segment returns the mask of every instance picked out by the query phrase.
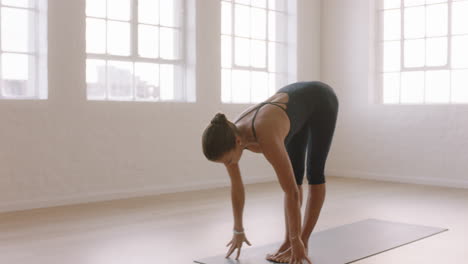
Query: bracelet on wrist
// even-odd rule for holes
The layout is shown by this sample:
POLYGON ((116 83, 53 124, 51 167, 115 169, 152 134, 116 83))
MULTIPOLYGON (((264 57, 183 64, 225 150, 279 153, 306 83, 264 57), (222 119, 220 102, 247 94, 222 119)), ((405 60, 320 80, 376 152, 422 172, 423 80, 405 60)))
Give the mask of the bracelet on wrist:
POLYGON ((233 230, 234 234, 242 234, 245 232, 243 231, 238 231, 234 229, 233 230))

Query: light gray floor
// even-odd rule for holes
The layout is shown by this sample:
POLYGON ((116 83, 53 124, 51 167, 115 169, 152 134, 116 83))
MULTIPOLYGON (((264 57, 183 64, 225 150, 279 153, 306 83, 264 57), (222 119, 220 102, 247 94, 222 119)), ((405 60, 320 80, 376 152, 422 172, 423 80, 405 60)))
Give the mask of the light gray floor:
MULTIPOLYGON (((432 227, 402 223, 392 222, 375 219, 369 219, 357 222, 315 233, 311 237, 309 241, 309 255, 312 262, 320 264, 342 264, 354 262, 400 246, 443 232, 448 230, 444 228, 432 227)), ((226 260, 225 255, 220 255, 199 260, 193 262, 204 264, 229 264, 233 263, 246 264, 252 264, 273 263, 264 259, 265 255, 269 252, 273 251, 282 243, 278 242, 255 248, 245 249, 237 262, 235 259, 236 253, 226 260)))
MULTIPOLYGON (((111 201, 24 211, 0 214, 0 263, 15 264, 155 264, 191 264, 196 259, 224 254, 228 251, 227 243, 231 240, 233 223, 230 187, 111 201)), ((328 229, 372 218, 404 223, 412 223, 448 228, 449 231, 358 261, 352 264, 415 264, 468 263, 468 253, 466 245, 468 234, 468 189, 462 189, 361 180, 327 176, 327 196, 320 217, 312 235, 328 229)), ((252 247, 245 245, 244 250, 282 241, 285 235, 284 194, 279 183, 275 182, 246 185, 246 202, 244 210, 244 227, 252 247)), ((276 248, 267 253, 276 252, 276 248)))

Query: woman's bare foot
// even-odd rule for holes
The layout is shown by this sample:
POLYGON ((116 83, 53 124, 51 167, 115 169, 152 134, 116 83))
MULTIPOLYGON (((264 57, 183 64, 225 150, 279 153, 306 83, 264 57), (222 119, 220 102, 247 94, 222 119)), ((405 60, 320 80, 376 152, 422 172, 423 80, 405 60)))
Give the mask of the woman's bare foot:
MULTIPOLYGON (((279 263, 289 263, 291 258, 291 247, 289 247, 289 248, 277 255, 270 258, 267 258, 268 260, 273 261, 279 263)), ((308 255, 308 245, 304 245, 306 250, 306 254, 308 255)))
POLYGON ((290 248, 290 243, 289 239, 285 241, 284 241, 282 245, 279 248, 276 253, 272 254, 268 254, 266 255, 266 259, 272 261, 272 258, 277 256, 289 248, 290 248))

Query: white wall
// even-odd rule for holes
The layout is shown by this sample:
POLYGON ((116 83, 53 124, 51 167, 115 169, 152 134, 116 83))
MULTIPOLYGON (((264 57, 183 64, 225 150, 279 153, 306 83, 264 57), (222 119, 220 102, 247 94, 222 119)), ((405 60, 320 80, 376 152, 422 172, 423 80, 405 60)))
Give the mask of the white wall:
MULTIPOLYGON (((197 103, 98 102, 86 100, 85 75, 85 39, 84 0, 49 0, 49 99, 45 101, 0 101, 1 124, 0 139, 0 211, 8 211, 145 195, 229 185, 229 179, 222 165, 206 161, 201 149, 201 134, 211 118, 218 110, 233 118, 249 105, 224 105, 220 103, 220 32, 219 0, 196 0, 197 66, 196 71, 197 103)), ((314 80, 320 77, 320 0, 298 0, 299 20, 298 31, 298 80, 314 80)), ((273 170, 261 156, 245 152, 241 165, 244 183, 277 180, 273 170)))
POLYGON ((374 70, 373 61, 374 4, 375 0, 324 0, 322 4, 322 28, 321 41, 322 51, 321 78, 338 90, 340 101, 340 115, 334 142, 334 151, 328 163, 329 174, 338 176, 366 178, 404 182, 419 183, 468 188, 468 105, 418 105, 385 106, 370 103, 374 87, 368 76, 374 70))

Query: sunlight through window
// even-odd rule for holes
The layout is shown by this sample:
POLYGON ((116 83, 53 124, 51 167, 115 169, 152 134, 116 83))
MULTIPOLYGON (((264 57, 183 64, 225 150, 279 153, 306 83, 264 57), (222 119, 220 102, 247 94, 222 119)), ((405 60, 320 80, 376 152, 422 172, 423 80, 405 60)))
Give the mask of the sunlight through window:
POLYGON ((381 90, 381 99, 384 104, 433 104, 468 103, 468 56, 468 0, 380 0, 379 12, 380 29, 377 61, 379 86, 381 90))
POLYGON ((183 0, 86 0, 86 41, 87 61, 86 65, 87 95, 89 100, 157 101, 184 101, 182 76, 184 63, 181 50, 183 46, 181 42, 182 26, 182 14, 183 0))
POLYGON ((47 99, 47 61, 47 32, 46 28, 47 18, 47 4, 45 0, 0 0, 0 7, 0 99, 47 99))
POLYGON ((223 103, 253 103, 262 101, 274 93, 287 82, 287 68, 288 50, 286 33, 288 20, 287 0, 222 0, 221 5, 221 15, 222 19, 221 30, 221 52, 222 78, 221 99, 223 103))

